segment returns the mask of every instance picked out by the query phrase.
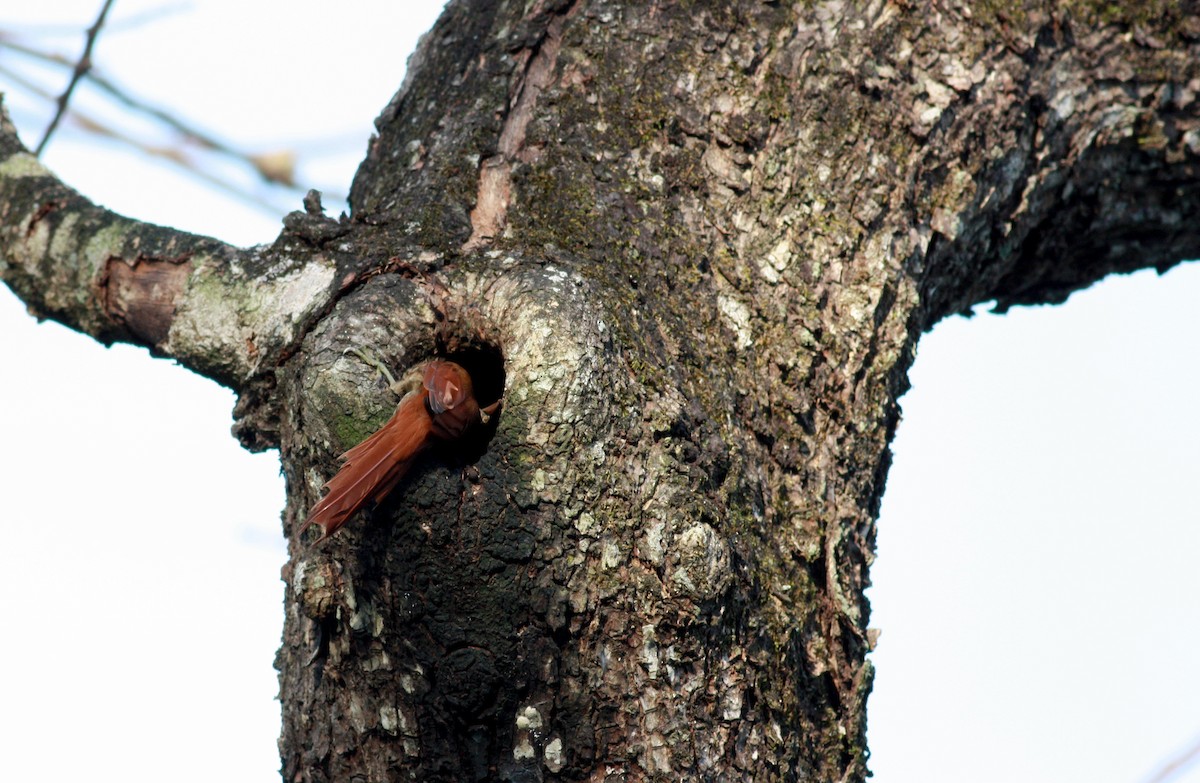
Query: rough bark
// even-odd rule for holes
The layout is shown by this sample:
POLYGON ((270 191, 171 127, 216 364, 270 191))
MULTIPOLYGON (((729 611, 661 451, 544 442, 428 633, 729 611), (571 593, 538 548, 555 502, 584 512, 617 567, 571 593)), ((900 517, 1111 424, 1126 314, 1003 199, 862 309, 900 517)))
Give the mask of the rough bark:
POLYGON ((992 299, 998 306, 1057 301, 1111 272, 1167 266, 1197 254, 1200 136, 1197 102, 1200 25, 1193 4, 1022 3, 745 3, 491 2, 453 2, 414 56, 406 82, 384 113, 352 190, 350 219, 326 220, 312 199, 273 247, 244 251, 115 218, 68 192, 18 148, 7 125, 0 172, 4 278, 37 311, 104 339, 142 342, 240 390, 240 436, 251 447, 279 446, 289 487, 284 531, 291 535, 344 452, 387 418, 395 402, 364 354, 400 371, 436 354, 453 357, 472 369, 481 400, 503 398, 502 414, 469 450, 431 455, 377 511, 317 547, 292 541, 281 671, 285 780, 860 780, 866 775, 865 702, 872 680, 866 587, 897 405, 919 333, 942 317, 992 299))

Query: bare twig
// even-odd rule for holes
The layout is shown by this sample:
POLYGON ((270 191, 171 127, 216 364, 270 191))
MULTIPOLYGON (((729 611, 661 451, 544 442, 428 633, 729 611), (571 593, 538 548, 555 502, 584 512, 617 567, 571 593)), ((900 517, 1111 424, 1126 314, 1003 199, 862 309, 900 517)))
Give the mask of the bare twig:
MULTIPOLYGON (((251 153, 239 150, 166 111, 136 97, 104 76, 93 68, 84 73, 83 78, 123 106, 147 116, 180 135, 184 141, 206 150, 229 157, 250 168, 264 181, 296 191, 305 190, 295 182, 295 155, 288 150, 251 153)), ((0 48, 6 48, 43 62, 70 67, 74 64, 61 55, 43 51, 6 37, 0 32, 0 48)), ((27 80, 19 79, 18 83, 43 97, 52 98, 39 89, 34 89, 27 80)), ((81 117, 80 125, 94 128, 97 124, 81 117)), ((0 72, 13 74, 13 72, 0 66, 0 72)), ((105 131, 104 135, 114 135, 105 131)))
MULTIPOLYGON (((270 215, 277 215, 281 207, 266 199, 251 193, 229 181, 212 175, 189 156, 184 149, 152 145, 132 137, 88 116, 77 109, 71 109, 70 116, 80 128, 90 133, 133 148, 143 155, 163 159, 187 171, 189 175, 206 182, 218 189, 239 198, 270 215)), ((49 92, 17 72, 0 65, 0 74, 11 83, 22 87, 31 94, 48 99, 54 98, 49 92)))
MULTIPOLYGON (((143 27, 162 19, 181 14, 190 10, 193 4, 187 0, 181 2, 167 3, 141 11, 134 11, 120 19, 106 22, 105 30, 110 34, 143 27)), ((5 28, 13 34, 29 38, 60 37, 66 35, 78 35, 78 24, 56 23, 41 23, 29 21, 7 24, 5 28)), ((0 35, 10 34, 6 31, 0 35)))
POLYGON ((35 151, 36 157, 41 154, 65 113, 71 96, 77 84, 91 67, 91 53, 99 32, 112 5, 114 0, 106 0, 94 24, 88 29, 84 50, 74 69, 71 79, 66 89, 58 99, 56 112, 35 151))
POLYGON ((91 72, 88 76, 89 81, 119 103, 133 110, 149 116, 165 125, 201 147, 245 161, 249 158, 247 154, 235 149, 169 113, 135 97, 96 72, 91 72))
POLYGON ((273 214, 278 210, 266 198, 246 192, 244 188, 220 176, 212 175, 192 153, 197 150, 227 157, 251 169, 265 182, 293 190, 302 190, 295 181, 296 155, 287 149, 255 153, 245 152, 173 114, 139 98, 104 76, 91 62, 91 49, 102 25, 106 32, 114 30, 118 22, 106 23, 105 17, 113 2, 109 0, 89 32, 88 44, 78 63, 66 56, 20 41, 4 30, 0 30, 0 47, 39 61, 72 70, 71 84, 59 98, 13 69, 0 65, 0 75, 7 76, 10 83, 23 87, 28 92, 57 104, 58 111, 37 149, 40 155, 50 136, 64 120, 72 120, 84 131, 133 147, 143 154, 165 160, 188 171, 191 175, 273 214), (178 143, 165 146, 139 139, 86 115, 69 102, 76 83, 86 81, 107 95, 111 100, 164 126, 178 136, 178 143))
POLYGON ((1196 761, 1200 754, 1200 737, 1196 742, 1178 756, 1170 760, 1151 777, 1145 783, 1165 783, 1196 761))
POLYGON ((24 88, 28 92, 41 98, 52 100, 53 96, 39 85, 32 80, 15 71, 0 64, 0 75, 5 76, 11 84, 24 88))
POLYGON ((226 179, 213 175, 189 155, 185 148, 153 145, 134 139, 112 127, 84 116, 73 110, 72 115, 75 121, 80 127, 96 136, 104 137, 133 147, 145 155, 165 160, 187 171, 191 176, 203 181, 224 192, 263 210, 265 214, 278 215, 279 207, 226 179))
POLYGON ((107 28, 110 34, 146 26, 165 18, 187 12, 192 4, 188 2, 179 2, 172 4, 166 4, 140 12, 135 12, 119 20, 109 23, 107 28))

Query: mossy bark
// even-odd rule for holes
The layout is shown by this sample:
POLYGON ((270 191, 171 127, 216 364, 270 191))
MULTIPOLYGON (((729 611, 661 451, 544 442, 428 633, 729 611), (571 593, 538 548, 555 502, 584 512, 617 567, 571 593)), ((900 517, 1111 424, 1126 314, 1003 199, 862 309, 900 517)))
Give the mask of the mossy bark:
MULTIPOLYGON (((1088 3, 657 3, 453 1, 413 58, 407 82, 384 112, 352 190, 350 219, 327 221, 312 200, 273 247, 256 250, 263 276, 325 270, 291 319, 257 325, 273 340, 225 363, 222 378, 242 392, 240 434, 249 445, 280 447, 289 490, 284 530, 292 536, 343 452, 386 418, 395 402, 369 358, 401 371, 439 354, 471 367, 483 397, 502 399, 502 413, 470 447, 430 453, 387 502, 317 546, 293 538, 280 669, 286 781, 407 780, 861 780, 866 776, 865 701, 871 685, 868 572, 898 406, 919 333, 944 316, 993 299, 998 306, 1057 301, 1111 272, 1167 266, 1198 252, 1200 29, 1192 12, 1134 18, 1088 3)), ((38 280, 37 265, 7 251, 5 279, 38 280)), ((18 220, 5 241, 21 248, 18 220)), ((237 352, 227 335, 211 344, 237 352)), ((209 291, 188 276, 187 292, 209 291)))

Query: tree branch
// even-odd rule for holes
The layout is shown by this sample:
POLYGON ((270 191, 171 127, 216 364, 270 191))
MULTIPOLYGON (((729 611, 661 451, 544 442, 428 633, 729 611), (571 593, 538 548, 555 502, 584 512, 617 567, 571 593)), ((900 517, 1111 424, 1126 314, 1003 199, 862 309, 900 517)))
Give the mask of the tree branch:
POLYGON ((35 152, 35 156, 40 156, 65 113, 71 97, 76 86, 83 77, 91 68, 91 53, 100 30, 111 7, 113 0, 106 0, 94 24, 88 29, 84 51, 77 62, 67 87, 58 99, 56 112, 43 135, 35 152))
POLYGON ((320 256, 311 261, 277 261, 266 248, 239 249, 213 239, 131 220, 96 206, 66 186, 22 146, 7 115, 0 105, 0 277, 39 318, 51 318, 107 344, 125 342, 147 347, 156 355, 171 357, 192 370, 241 391, 252 377, 269 368, 299 339, 313 315, 322 310, 335 288, 335 264, 320 256))
MULTIPOLYGON (((928 327, 941 318, 991 300, 1001 312, 1015 305, 1057 303, 1108 275, 1152 267, 1161 272, 1200 253, 1200 234, 1188 216, 1200 209, 1200 104, 1195 99, 1200 70, 1184 41, 1171 48, 1145 44, 1145 36, 1130 35, 1119 26, 1092 27, 1049 14, 1020 32, 1004 26, 1009 46, 995 49, 972 72, 953 61, 941 67, 942 83, 930 76, 912 106, 913 130, 927 140, 915 160, 912 196, 919 221, 917 248, 924 254, 922 292, 928 327)), ((1163 22, 1163 37, 1182 35, 1163 22)))

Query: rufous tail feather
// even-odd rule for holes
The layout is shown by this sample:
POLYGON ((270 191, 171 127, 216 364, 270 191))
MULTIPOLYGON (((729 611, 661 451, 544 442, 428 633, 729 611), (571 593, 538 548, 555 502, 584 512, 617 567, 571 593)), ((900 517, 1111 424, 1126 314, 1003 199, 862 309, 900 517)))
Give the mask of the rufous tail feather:
POLYGON ((322 529, 321 540, 329 537, 369 501, 377 503, 383 500, 407 472, 415 459, 429 443, 432 426, 432 420, 426 406, 427 391, 423 389, 407 396, 401 401, 391 419, 379 430, 341 456, 344 462, 340 471, 326 483, 328 492, 310 511, 300 533, 314 524, 322 529))

